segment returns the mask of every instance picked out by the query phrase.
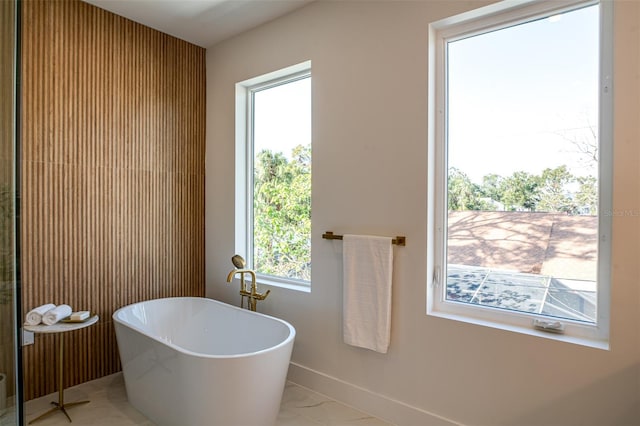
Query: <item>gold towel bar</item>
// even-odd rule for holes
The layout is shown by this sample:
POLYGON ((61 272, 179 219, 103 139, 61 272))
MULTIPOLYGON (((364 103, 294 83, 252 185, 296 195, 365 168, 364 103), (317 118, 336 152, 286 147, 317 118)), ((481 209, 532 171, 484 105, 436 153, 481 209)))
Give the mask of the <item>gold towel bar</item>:
MULTIPOLYGON (((341 240, 343 239, 343 235, 336 235, 331 231, 326 231, 322 236, 323 239, 336 240, 341 240)), ((392 244, 394 244, 400 246, 405 246, 406 244, 406 237, 404 236, 397 236, 396 238, 392 239, 392 244)))

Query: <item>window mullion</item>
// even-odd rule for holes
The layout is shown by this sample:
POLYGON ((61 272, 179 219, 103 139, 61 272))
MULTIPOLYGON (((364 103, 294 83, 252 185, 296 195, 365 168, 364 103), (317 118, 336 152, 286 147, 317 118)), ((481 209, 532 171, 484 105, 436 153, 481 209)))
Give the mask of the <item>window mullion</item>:
POLYGON ((246 236, 246 250, 247 264, 250 269, 255 269, 254 258, 254 202, 255 198, 254 173, 254 138, 255 132, 254 125, 255 109, 254 111, 255 101, 254 91, 250 89, 247 92, 248 101, 247 106, 248 110, 247 115, 247 130, 246 153, 245 164, 246 162, 246 185, 245 198, 246 196, 245 226, 247 231, 246 236))

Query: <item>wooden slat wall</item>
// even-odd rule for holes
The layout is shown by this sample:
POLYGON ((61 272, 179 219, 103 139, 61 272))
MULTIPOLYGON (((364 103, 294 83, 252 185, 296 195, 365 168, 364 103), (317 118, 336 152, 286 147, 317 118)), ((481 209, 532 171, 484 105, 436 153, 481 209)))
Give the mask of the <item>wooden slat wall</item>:
MULTIPOLYGON (((138 301, 169 296, 204 296, 204 160, 205 138, 205 50, 76 0, 44 1, 23 1, 22 73, 23 77, 22 145, 23 189, 22 254, 24 310, 47 302, 69 304, 75 309, 94 309, 100 316, 99 324, 66 335, 65 386, 70 386, 119 371, 120 367, 111 315, 118 308, 138 301)), ((37 335, 35 345, 24 347, 25 400, 56 391, 55 336, 37 335)))

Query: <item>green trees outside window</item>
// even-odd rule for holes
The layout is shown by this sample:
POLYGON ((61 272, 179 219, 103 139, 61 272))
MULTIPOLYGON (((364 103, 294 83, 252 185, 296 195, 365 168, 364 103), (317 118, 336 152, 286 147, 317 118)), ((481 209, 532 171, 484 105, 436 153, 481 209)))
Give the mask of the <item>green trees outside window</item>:
POLYGON ((462 171, 453 167, 449 169, 448 178, 448 211, 473 210, 484 210, 560 212, 570 214, 596 215, 598 208, 597 179, 593 176, 574 176, 564 164, 554 168, 546 168, 539 175, 518 171, 509 176, 505 177, 495 174, 485 175, 482 180, 482 184, 473 183, 469 177, 462 171))
POLYGON ((258 273, 302 280, 310 280, 311 258, 310 254, 311 244, 311 145, 294 147, 290 160, 282 154, 265 149, 257 153, 254 171, 254 263, 258 273))

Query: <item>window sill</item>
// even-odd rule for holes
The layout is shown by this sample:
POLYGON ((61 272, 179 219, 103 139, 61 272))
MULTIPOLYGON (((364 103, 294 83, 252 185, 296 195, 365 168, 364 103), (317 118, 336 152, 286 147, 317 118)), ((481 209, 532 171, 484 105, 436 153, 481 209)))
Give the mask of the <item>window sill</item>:
POLYGON ((310 283, 306 281, 297 280, 281 278, 262 274, 257 274, 257 283, 260 285, 265 285, 297 291, 308 293, 312 292, 311 291, 310 283))
POLYGON ((601 339, 575 336, 542 331, 529 327, 511 324, 484 319, 474 318, 467 316, 440 311, 435 311, 431 310, 427 315, 482 326, 544 338, 598 349, 605 350, 610 350, 609 341, 601 339))

